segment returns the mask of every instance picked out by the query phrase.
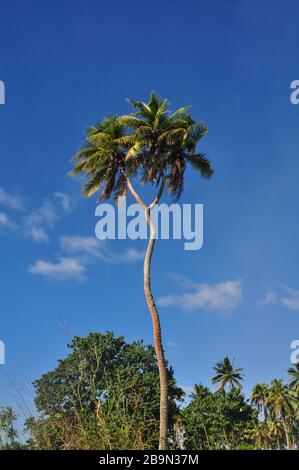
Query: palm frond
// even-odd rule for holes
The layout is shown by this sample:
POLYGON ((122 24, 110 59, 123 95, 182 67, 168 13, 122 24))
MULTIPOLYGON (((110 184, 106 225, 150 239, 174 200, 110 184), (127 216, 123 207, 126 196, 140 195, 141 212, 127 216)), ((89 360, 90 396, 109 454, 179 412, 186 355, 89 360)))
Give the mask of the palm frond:
POLYGON ((187 160, 192 166, 195 170, 199 171, 201 175, 205 178, 210 179, 213 174, 214 171, 209 160, 206 156, 205 154, 199 154, 201 153, 192 155, 190 154, 186 156, 187 160))

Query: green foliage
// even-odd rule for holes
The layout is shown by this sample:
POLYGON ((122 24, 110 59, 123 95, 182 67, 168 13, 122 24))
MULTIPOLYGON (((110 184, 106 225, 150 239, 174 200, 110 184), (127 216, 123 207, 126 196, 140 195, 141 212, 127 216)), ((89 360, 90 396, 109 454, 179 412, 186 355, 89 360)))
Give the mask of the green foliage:
MULTIPOLYGON (((36 394, 36 407, 40 414, 40 418, 27 421, 27 429, 31 434, 31 445, 42 448, 45 444, 48 448, 78 448, 82 445, 92 448, 132 448, 136 445, 143 448, 155 448, 158 442, 159 422, 159 377, 154 348, 140 342, 126 343, 123 337, 115 337, 113 333, 107 332, 106 334, 92 333, 85 338, 75 337, 69 346, 71 353, 64 359, 59 361, 58 366, 35 382, 36 394)), ((178 412, 176 401, 182 399, 183 391, 177 387, 173 375, 173 370, 169 367, 168 374, 170 411, 169 416, 169 431, 171 432, 174 417, 178 412)))
POLYGON ((248 430, 254 427, 257 423, 257 413, 251 406, 246 403, 245 398, 239 388, 232 388, 227 394, 220 391, 214 393, 202 385, 195 385, 195 392, 191 397, 191 401, 183 411, 184 442, 185 448, 189 450, 204 449, 239 449, 253 447, 253 439, 248 438, 248 430))
POLYGON ((17 449, 19 445, 16 440, 18 434, 15 428, 15 423, 17 419, 17 416, 11 407, 1 407, 0 410, 0 450, 17 449))
MULTIPOLYGON (((44 375, 35 382, 37 416, 27 420, 25 430, 28 436, 26 449, 101 449, 105 450, 156 449, 159 437, 159 377, 154 348, 146 345, 141 341, 126 343, 123 337, 116 337, 111 331, 104 334, 92 333, 85 338, 75 337, 69 346, 70 352, 65 359, 60 360, 54 370, 44 375)), ((289 369, 290 386, 275 378, 270 384, 255 384, 248 402, 241 390, 242 369, 235 369, 227 357, 213 368, 224 378, 213 382, 225 385, 214 391, 203 385, 195 385, 189 401, 180 409, 177 402, 182 400, 183 392, 176 384, 172 368, 168 367, 170 413, 168 430, 171 448, 192 450, 209 449, 299 449, 299 398, 293 372, 298 368, 289 369)), ((17 441, 17 433, 15 429, 16 415, 11 408, 1 407, 0 412, 0 450, 26 448, 17 441)))

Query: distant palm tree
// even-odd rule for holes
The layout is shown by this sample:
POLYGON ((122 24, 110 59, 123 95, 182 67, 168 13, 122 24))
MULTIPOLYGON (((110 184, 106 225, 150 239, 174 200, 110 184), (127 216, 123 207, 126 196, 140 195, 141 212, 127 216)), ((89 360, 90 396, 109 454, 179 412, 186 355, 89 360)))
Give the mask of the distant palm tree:
POLYGON ((292 367, 288 369, 288 373, 290 376, 289 382, 289 386, 295 393, 298 399, 299 397, 299 362, 292 367))
POLYGON ((161 101, 156 94, 152 93, 147 103, 129 100, 134 110, 133 114, 106 119, 87 131, 87 145, 74 156, 75 166, 72 173, 78 175, 83 174, 87 177, 87 181, 83 188, 84 196, 90 196, 101 189, 100 200, 109 199, 113 194, 116 199, 121 196, 126 196, 127 188, 143 210, 150 229, 150 236, 144 262, 144 290, 146 299, 152 318, 154 334, 154 340, 160 379, 160 432, 159 449, 167 449, 168 445, 167 435, 168 423, 168 389, 166 364, 164 354, 159 316, 151 288, 151 262, 156 236, 156 228, 151 216, 151 211, 158 203, 165 189, 177 200, 183 191, 185 170, 188 163, 204 177, 209 178, 213 172, 209 161, 204 154, 198 153, 196 149, 197 143, 207 132, 206 126, 196 123, 187 112, 188 107, 184 107, 171 114, 168 108, 168 100, 161 101), (151 203, 145 203, 134 187, 132 182, 133 178, 138 179, 142 184, 149 183, 156 188, 156 195, 151 203))
POLYGON ((263 412, 266 422, 267 420, 268 412, 266 404, 267 397, 269 392, 269 387, 267 384, 263 383, 261 384, 256 384, 253 389, 252 391, 251 398, 251 403, 257 408, 259 412, 263 412))
POLYGON ((275 379, 271 382, 271 386, 266 400, 266 404, 269 409, 271 413, 276 419, 281 420, 284 429, 286 441, 286 445, 287 449, 291 448, 290 432, 294 413, 293 402, 293 397, 291 396, 289 387, 283 384, 282 380, 275 379))
POLYGON ((14 427, 14 423, 17 418, 17 416, 11 407, 2 407, 0 410, 0 446, 5 449, 7 449, 12 446, 17 436, 17 432, 14 427), (4 439, 3 437, 4 434, 4 439))
POLYGON ((244 369, 238 368, 234 368, 232 363, 228 357, 224 357, 223 361, 217 362, 214 368, 217 374, 212 378, 212 383, 219 383, 218 390, 225 391, 226 384, 232 388, 237 387, 242 388, 241 382, 244 376, 240 372, 244 369))

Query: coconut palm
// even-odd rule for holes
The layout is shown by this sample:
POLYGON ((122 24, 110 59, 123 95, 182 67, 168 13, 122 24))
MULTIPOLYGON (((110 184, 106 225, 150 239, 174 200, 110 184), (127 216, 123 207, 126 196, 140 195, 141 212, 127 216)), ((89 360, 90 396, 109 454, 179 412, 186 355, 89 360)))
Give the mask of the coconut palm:
POLYGON ((269 437, 270 437, 273 443, 273 447, 277 450, 281 448, 281 443, 284 439, 284 432, 283 427, 281 422, 276 420, 271 420, 267 426, 268 430, 269 437))
POLYGON ((258 446, 259 448, 264 449, 269 449, 270 447, 270 440, 269 431, 265 423, 266 422, 259 422, 256 426, 256 427, 252 429, 249 433, 249 435, 251 435, 258 446))
POLYGON ((252 391, 251 398, 251 404, 253 404, 257 408, 259 412, 263 412, 266 421, 267 421, 268 411, 266 405, 266 400, 269 392, 269 388, 267 384, 263 383, 261 384, 256 384, 253 389, 252 391))
POLYGON ((291 434, 292 418, 294 413, 293 402, 293 398, 291 395, 290 390, 287 386, 283 384, 282 380, 274 379, 271 383, 271 387, 269 388, 269 392, 266 400, 266 404, 270 411, 273 417, 281 421, 284 429, 287 449, 290 449, 291 445, 290 434, 291 434))
POLYGON ((290 377, 289 382, 289 386, 295 393, 298 399, 299 397, 299 362, 292 367, 288 369, 288 373, 290 377))
POLYGON ((14 427, 14 424, 17 418, 17 416, 11 407, 4 407, 0 409, 0 446, 6 449, 12 446, 17 436, 17 432, 14 427), (5 437, 2 437, 2 433, 3 435, 5 437))
POLYGON ((227 384, 232 388, 237 387, 242 388, 241 382, 244 376, 240 373, 243 369, 239 368, 235 368, 229 358, 226 356, 223 360, 217 363, 214 368, 217 374, 212 378, 212 383, 219 383, 218 390, 224 392, 227 384))
POLYGON ((151 216, 151 211, 159 202, 165 190, 177 200, 183 191, 185 170, 188 163, 204 177, 209 178, 213 172, 209 161, 204 154, 198 153, 196 149, 197 143, 207 132, 206 126, 196 123, 187 112, 186 106, 170 114, 167 100, 161 101, 156 94, 152 93, 147 103, 129 100, 134 112, 128 115, 106 119, 87 131, 87 144, 73 158, 75 165, 72 173, 77 175, 84 174, 87 180, 83 188, 84 196, 90 196, 100 190, 100 199, 107 199, 113 195, 117 198, 126 195, 128 189, 143 210, 150 229, 150 236, 144 260, 144 290, 147 303, 152 317, 154 340, 160 379, 160 430, 159 449, 167 449, 168 409, 168 391, 166 363, 163 349, 161 328, 158 312, 151 289, 151 263, 156 237, 156 228, 151 216), (134 187, 133 179, 143 184, 148 183, 154 187, 156 192, 152 202, 146 203, 134 187))

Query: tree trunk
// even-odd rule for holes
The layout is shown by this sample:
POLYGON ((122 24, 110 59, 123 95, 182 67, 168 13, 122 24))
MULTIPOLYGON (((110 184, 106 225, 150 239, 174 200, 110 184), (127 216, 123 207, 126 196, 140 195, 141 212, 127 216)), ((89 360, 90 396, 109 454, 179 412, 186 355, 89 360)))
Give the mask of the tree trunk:
POLYGON ((158 203, 163 193, 166 181, 166 177, 164 175, 163 177, 159 191, 153 202, 148 206, 145 204, 137 193, 132 185, 129 177, 124 173, 126 178, 129 190, 136 201, 144 210, 147 223, 150 228, 150 237, 144 261, 144 290, 146 299, 152 318, 154 339, 154 343, 157 359, 160 382, 160 427, 159 450, 168 450, 168 444, 167 434, 168 428, 168 388, 167 371, 163 348, 160 322, 157 308, 155 304, 151 289, 151 260, 155 243, 156 235, 156 227, 150 215, 151 211, 158 203))
POLYGON ((287 425, 286 420, 284 414, 281 415, 283 416, 281 416, 284 429, 285 433, 287 448, 287 450, 290 450, 291 446, 290 445, 290 438, 287 425))
POLYGON ((150 237, 144 261, 144 290, 146 299, 152 318, 154 338, 154 343, 157 359, 160 381, 160 427, 159 450, 168 450, 168 445, 167 433, 168 427, 168 390, 167 371, 162 342, 161 329, 158 311, 154 301, 151 289, 151 260, 155 243, 156 229, 153 221, 150 216, 150 209, 147 208, 146 215, 147 222, 150 228, 150 237))

